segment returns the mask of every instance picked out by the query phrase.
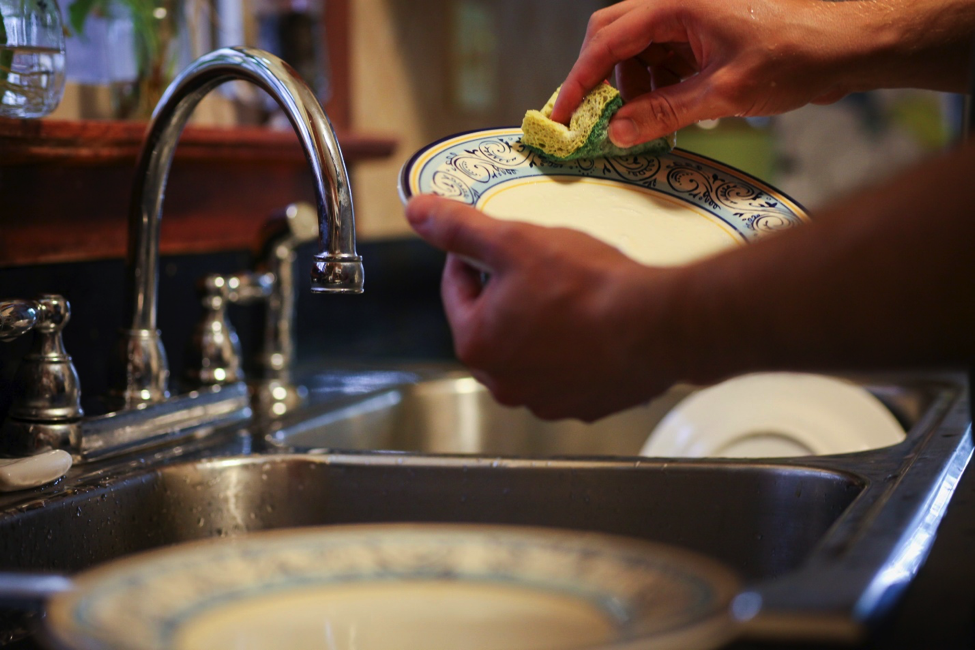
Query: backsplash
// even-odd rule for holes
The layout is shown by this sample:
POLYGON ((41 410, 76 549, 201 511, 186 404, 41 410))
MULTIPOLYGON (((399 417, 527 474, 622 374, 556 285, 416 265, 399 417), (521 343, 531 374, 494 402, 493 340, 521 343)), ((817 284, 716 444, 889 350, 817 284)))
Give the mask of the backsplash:
MULTIPOLYGON (((358 251, 364 260, 366 281, 364 294, 351 296, 311 294, 309 271, 317 243, 298 248, 296 342, 299 371, 352 362, 374 363, 424 360, 443 361, 453 359, 451 338, 439 296, 439 280, 445 256, 417 239, 395 239, 359 243, 358 251)), ((107 393, 108 369, 122 324, 125 270, 123 260, 103 261, 0 269, 0 299, 31 298, 43 293, 61 293, 71 302, 72 319, 64 331, 65 345, 75 364, 81 380, 83 405, 90 414, 101 410, 97 398, 107 393)), ((233 273, 252 268, 252 254, 245 251, 163 257, 160 266, 159 303, 159 325, 170 364, 172 390, 178 390, 183 376, 185 352, 192 333, 203 311, 194 286, 199 278, 210 273, 233 273)), ((259 345, 263 324, 263 305, 230 306, 227 313, 241 340, 246 371, 259 345)), ((8 410, 10 388, 19 362, 30 347, 31 335, 0 346, 0 423, 8 410)))

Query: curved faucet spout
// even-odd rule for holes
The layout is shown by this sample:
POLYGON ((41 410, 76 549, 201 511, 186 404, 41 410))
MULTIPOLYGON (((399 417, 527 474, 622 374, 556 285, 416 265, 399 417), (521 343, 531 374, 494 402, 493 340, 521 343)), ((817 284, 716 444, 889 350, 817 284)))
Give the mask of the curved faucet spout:
POLYGON ((312 274, 314 291, 330 293, 361 293, 363 282, 362 260, 356 253, 353 207, 347 171, 333 128, 315 95, 287 64, 271 54, 251 48, 223 48, 205 55, 189 66, 167 89, 154 113, 140 154, 130 209, 127 265, 129 329, 123 332, 124 374, 116 378, 114 391, 128 406, 161 401, 168 397, 168 367, 157 327, 157 296, 159 253, 159 235, 164 189, 178 139, 191 113, 202 98, 218 85, 231 80, 248 80, 268 92, 285 111, 300 141, 312 170, 320 225, 321 252, 316 256, 312 274))

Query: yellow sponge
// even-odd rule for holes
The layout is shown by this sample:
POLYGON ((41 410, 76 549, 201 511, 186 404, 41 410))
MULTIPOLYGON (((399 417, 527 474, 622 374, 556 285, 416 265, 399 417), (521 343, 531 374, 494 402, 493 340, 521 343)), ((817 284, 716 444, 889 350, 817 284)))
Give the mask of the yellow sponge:
POLYGON ((624 104, 618 91, 609 84, 601 84, 585 97, 577 110, 573 113, 568 127, 550 119, 559 90, 557 89, 542 109, 527 111, 522 124, 522 144, 552 160, 564 161, 582 158, 592 158, 643 154, 660 155, 673 149, 675 142, 675 134, 627 148, 618 148, 608 139, 608 124, 613 114, 624 104))

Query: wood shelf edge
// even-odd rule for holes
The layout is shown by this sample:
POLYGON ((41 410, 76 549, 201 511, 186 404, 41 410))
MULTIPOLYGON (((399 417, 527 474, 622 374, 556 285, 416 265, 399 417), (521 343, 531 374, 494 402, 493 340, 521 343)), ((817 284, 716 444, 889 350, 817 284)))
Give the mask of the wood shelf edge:
MULTIPOLYGON (((146 130, 146 123, 134 121, 102 121, 20 120, 0 118, 0 164, 5 166, 32 163, 99 164, 135 161, 146 130)), ((304 164, 304 156, 294 133, 252 126, 221 128, 189 125, 184 131, 176 151, 176 158, 215 162, 224 161, 259 161, 304 164)), ((381 135, 338 131, 338 137, 346 163, 365 160, 386 158, 395 152, 397 139, 381 135)))

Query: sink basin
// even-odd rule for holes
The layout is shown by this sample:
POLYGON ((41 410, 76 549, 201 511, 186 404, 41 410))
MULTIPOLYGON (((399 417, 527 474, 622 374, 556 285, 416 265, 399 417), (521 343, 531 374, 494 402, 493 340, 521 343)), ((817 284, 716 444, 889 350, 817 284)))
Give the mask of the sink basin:
POLYGON ((570 461, 543 463, 410 458, 366 455, 291 455, 219 459, 173 465, 140 473, 59 498, 14 518, 0 519, 0 569, 33 569, 75 571, 122 555, 172 543, 283 527, 346 523, 412 521, 501 523, 595 530, 681 545, 722 559, 749 579, 776 576, 795 567, 864 488, 858 478, 824 470, 793 467, 744 467, 716 464, 665 465, 660 463, 608 462, 574 463, 570 461))
MULTIPOLYGON (((874 389, 910 428, 906 441, 896 446, 854 454, 759 461, 735 460, 672 460, 629 457, 668 406, 660 401, 589 427, 573 423, 566 429, 488 405, 486 394, 460 375, 442 376, 356 391, 336 390, 330 398, 277 422, 229 426, 207 438, 141 455, 77 465, 62 483, 29 493, 0 496, 0 570, 73 572, 135 552, 184 541, 284 527, 375 522, 448 522, 528 525, 600 531, 682 546, 714 557, 738 572, 747 586, 737 612, 755 638, 856 640, 875 618, 887 610, 921 565, 956 482, 972 454, 967 404, 957 383, 878 384, 874 389), (270 454, 253 454, 251 441, 271 441, 270 454), (429 409, 446 394, 456 410, 429 409), (294 454, 298 442, 328 449, 294 454)), ((24 630, 0 615, 0 646, 24 630)))
MULTIPOLYGON (((361 450, 390 450, 429 453, 516 456, 520 457, 593 456, 637 456, 655 427, 673 407, 696 389, 682 384, 644 405, 632 408, 590 424, 576 420, 542 421, 525 408, 508 408, 497 403, 486 388, 464 371, 455 371, 406 381, 341 406, 329 404, 275 421, 266 441, 276 448, 298 451, 321 449, 361 450)), ((865 382, 864 386, 873 392, 890 409, 907 431, 930 405, 935 393, 918 386, 911 388, 890 384, 865 382)))

